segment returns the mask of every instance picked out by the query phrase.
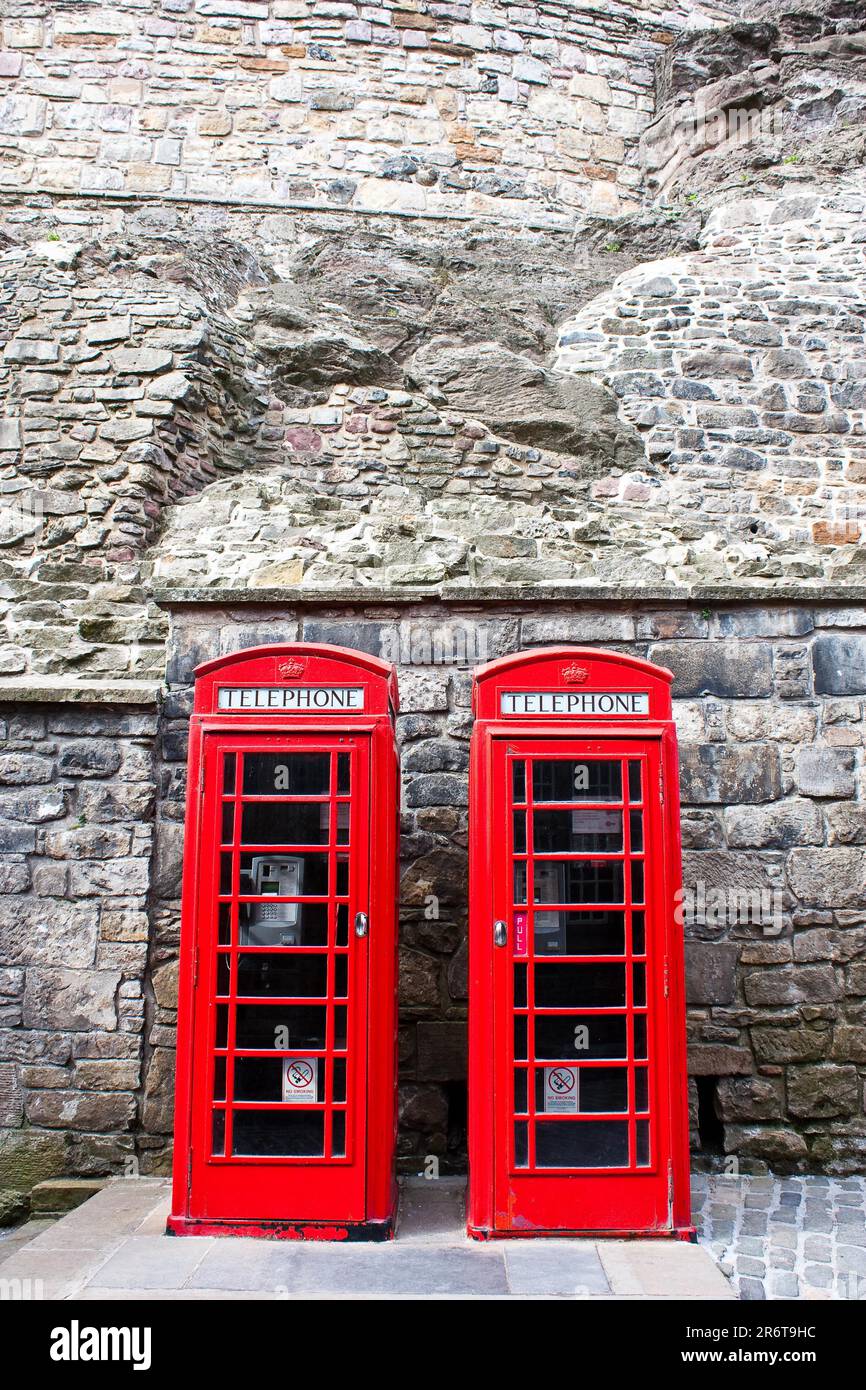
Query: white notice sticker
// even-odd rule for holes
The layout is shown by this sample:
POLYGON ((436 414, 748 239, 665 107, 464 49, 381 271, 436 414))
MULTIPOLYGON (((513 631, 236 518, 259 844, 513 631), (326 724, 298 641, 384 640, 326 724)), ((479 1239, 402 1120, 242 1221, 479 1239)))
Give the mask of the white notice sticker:
POLYGON ((308 1103, 317 1101, 317 1082, 318 1058, 283 1058, 282 1095, 283 1101, 291 1103, 308 1103))
POLYGON ((578 1112, 578 1068, 559 1066, 544 1068, 544 1113, 570 1114, 578 1112))

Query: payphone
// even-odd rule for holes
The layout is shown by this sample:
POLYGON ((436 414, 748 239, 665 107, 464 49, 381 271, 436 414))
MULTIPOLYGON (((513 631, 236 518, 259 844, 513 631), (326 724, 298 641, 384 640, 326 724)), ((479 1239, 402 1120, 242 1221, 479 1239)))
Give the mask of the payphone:
POLYGON ((470 755, 469 1232, 477 1237, 537 1234, 694 1235, 690 1224, 682 934, 676 907, 680 878, 678 786, 670 671, 614 652, 565 647, 516 653, 477 669, 473 686, 474 725, 470 755))
POLYGON ((395 1211, 396 1057, 396 928, 399 785, 394 725, 398 701, 394 667, 361 652, 319 644, 299 643, 245 650, 198 667, 191 725, 182 916, 173 1205, 168 1227, 175 1234, 259 1234, 294 1238, 381 1239, 391 1235, 395 1211))

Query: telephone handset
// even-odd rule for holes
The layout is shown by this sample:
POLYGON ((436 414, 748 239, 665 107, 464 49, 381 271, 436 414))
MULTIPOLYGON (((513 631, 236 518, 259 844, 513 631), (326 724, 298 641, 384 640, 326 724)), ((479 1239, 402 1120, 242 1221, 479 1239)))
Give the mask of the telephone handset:
MULTIPOLYGON (((300 945, 302 933, 302 905, 296 902, 247 903, 246 945, 300 945)), ((300 856, 283 855, 253 856, 250 865, 251 893, 265 897, 299 896, 303 891, 303 860, 300 856)))

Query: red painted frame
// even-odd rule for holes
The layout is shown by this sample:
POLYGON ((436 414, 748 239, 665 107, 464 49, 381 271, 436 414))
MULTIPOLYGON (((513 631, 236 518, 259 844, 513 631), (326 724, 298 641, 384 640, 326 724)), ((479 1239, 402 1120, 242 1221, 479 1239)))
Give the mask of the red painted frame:
POLYGON ((648 662, 610 652, 572 647, 557 647, 515 654, 477 669, 473 686, 474 725, 470 761, 469 1188, 468 1231, 478 1239, 498 1235, 602 1234, 695 1237, 690 1218, 683 942, 675 908, 681 875, 677 751, 671 704, 671 673, 648 662), (507 891, 511 837, 503 771, 510 749, 516 756, 581 754, 587 757, 642 757, 659 769, 660 784, 644 781, 647 887, 648 1002, 654 998, 655 1072, 655 1146, 651 1170, 509 1172, 513 1087, 511 1029, 514 925, 507 891), (500 696, 508 690, 575 691, 636 691, 646 694, 646 713, 607 719, 597 716, 501 715, 500 696), (507 947, 493 946, 493 921, 507 920, 507 947))
POLYGON ((396 673, 392 665, 367 654, 324 644, 293 643, 248 649, 198 666, 190 730, 179 987, 173 1202, 167 1230, 175 1234, 241 1234, 288 1238, 383 1239, 393 1234, 397 1190, 394 1169, 396 1134, 396 997, 399 777, 394 722, 397 706, 396 673), (350 1076, 357 1116, 353 1154, 348 1125, 346 1161, 279 1157, 209 1158, 209 1114, 211 1107, 211 1018, 216 944, 214 871, 218 860, 219 752, 294 748, 350 752, 355 760, 351 796, 351 847, 349 896, 350 1027, 350 1076), (218 690, 234 686, 305 686, 363 687, 363 710, 301 713, 278 710, 225 711, 218 708, 218 690), (351 926, 357 911, 367 911, 370 925, 367 937, 356 937, 351 926))

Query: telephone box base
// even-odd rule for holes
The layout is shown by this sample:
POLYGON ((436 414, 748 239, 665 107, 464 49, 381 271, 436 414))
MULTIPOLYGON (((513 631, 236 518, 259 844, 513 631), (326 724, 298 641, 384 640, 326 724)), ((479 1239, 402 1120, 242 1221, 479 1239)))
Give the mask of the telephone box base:
POLYGON ((466 1226, 469 1237, 476 1240, 546 1238, 580 1239, 643 1240, 673 1239, 697 1244, 697 1229, 692 1225, 662 1230, 623 1230, 575 1229, 571 1230, 555 1229, 493 1230, 470 1225, 466 1226))
POLYGON ((395 1222, 392 1216, 386 1220, 354 1223, 271 1221, 223 1221, 169 1216, 166 1225, 166 1235, 178 1236, 243 1237, 277 1240, 356 1242, 382 1242, 393 1239, 395 1222))

